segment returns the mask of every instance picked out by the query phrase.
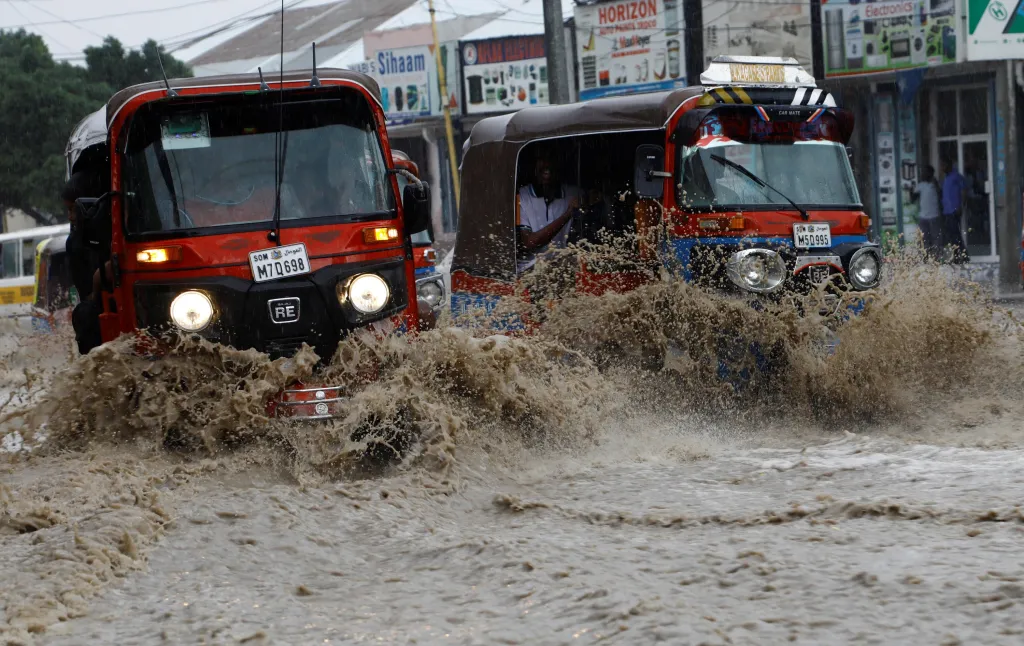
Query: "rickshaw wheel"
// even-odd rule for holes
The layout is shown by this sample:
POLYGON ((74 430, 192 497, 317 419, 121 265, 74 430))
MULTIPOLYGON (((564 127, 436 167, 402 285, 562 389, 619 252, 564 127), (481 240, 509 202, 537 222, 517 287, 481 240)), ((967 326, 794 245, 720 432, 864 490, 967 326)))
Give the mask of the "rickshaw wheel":
POLYGON ((372 415, 349 436, 353 442, 369 441, 368 445, 357 458, 358 466, 365 469, 381 469, 401 462, 415 443, 417 433, 410 410, 402 406, 394 417, 386 419, 378 415, 372 415))

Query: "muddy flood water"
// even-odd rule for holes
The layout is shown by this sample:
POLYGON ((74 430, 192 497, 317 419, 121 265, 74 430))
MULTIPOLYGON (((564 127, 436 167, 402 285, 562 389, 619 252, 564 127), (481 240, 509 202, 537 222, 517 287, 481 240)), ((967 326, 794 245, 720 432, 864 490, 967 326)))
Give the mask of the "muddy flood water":
POLYGON ((832 329, 833 355, 820 350, 829 320, 786 306, 764 312, 666 280, 625 296, 570 297, 551 311, 533 338, 503 338, 451 321, 415 339, 349 339, 320 377, 345 386, 352 398, 348 417, 319 425, 287 426, 265 419, 263 402, 289 380, 313 370, 310 353, 270 363, 264 356, 187 341, 161 362, 138 358, 120 341, 76 359, 70 338, 7 330, 3 337, 0 479, 0 642, 12 644, 790 644, 1024 644, 1024 345, 1016 316, 934 268, 899 261, 862 315, 832 329), (755 371, 737 391, 715 375, 722 329, 738 329, 769 352, 775 370, 767 376, 755 371), (392 446, 402 455, 382 466, 392 446))

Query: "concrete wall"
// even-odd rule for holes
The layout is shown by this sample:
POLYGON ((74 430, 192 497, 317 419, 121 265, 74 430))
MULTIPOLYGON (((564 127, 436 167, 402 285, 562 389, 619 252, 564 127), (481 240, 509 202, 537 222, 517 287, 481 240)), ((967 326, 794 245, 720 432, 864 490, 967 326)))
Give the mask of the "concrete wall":
POLYGON ((3 232, 12 232, 25 230, 42 226, 38 221, 19 209, 7 209, 3 215, 3 232))

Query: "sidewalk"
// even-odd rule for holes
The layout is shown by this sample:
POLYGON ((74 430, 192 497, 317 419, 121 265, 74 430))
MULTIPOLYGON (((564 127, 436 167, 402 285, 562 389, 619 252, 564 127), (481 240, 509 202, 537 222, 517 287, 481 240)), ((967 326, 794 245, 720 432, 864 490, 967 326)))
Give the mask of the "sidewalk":
POLYGON ((991 291, 993 299, 997 302, 1012 303, 1024 303, 1024 290, 1018 282, 1011 285, 999 284, 998 279, 999 264, 995 262, 979 262, 977 263, 970 263, 964 266, 947 266, 947 270, 951 272, 954 276, 974 282, 991 291))

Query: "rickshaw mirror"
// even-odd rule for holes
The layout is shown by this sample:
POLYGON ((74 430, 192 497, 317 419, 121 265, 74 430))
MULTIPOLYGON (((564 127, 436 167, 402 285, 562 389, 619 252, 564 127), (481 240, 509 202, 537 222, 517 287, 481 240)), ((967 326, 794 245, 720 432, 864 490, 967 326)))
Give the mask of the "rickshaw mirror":
POLYGON ((430 228, 430 189, 427 182, 422 181, 418 184, 408 184, 403 190, 403 204, 405 213, 407 230, 410 235, 426 231, 430 228))
POLYGON ((664 179, 671 176, 664 172, 664 149, 657 145, 646 144, 638 147, 635 156, 635 191, 640 198, 661 199, 664 192, 664 179))

